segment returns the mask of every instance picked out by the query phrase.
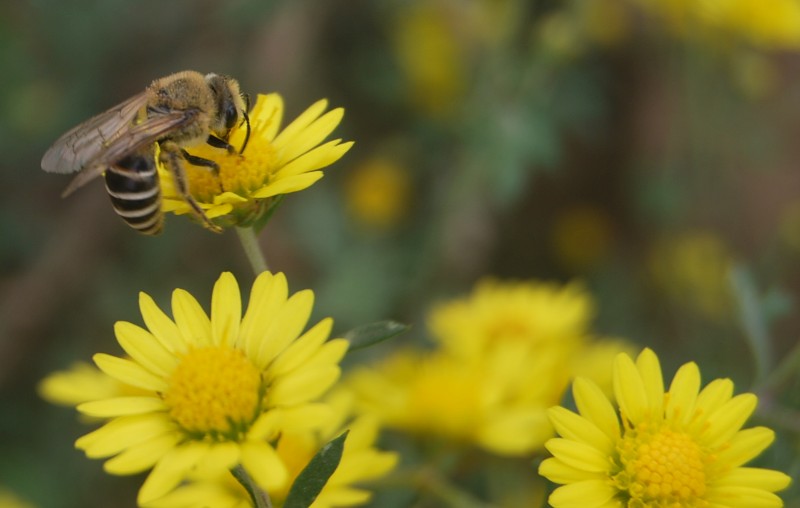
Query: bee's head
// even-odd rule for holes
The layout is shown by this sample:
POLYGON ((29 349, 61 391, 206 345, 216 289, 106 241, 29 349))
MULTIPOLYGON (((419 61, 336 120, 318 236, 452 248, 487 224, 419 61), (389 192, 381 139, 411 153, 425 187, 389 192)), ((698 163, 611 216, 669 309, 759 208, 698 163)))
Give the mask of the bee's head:
POLYGON ((238 82, 234 79, 226 76, 209 73, 204 77, 216 100, 217 113, 211 128, 213 134, 222 139, 227 141, 230 132, 233 127, 244 122, 247 126, 247 135, 241 151, 243 151, 249 137, 250 127, 247 111, 248 106, 247 99, 241 92, 238 82))

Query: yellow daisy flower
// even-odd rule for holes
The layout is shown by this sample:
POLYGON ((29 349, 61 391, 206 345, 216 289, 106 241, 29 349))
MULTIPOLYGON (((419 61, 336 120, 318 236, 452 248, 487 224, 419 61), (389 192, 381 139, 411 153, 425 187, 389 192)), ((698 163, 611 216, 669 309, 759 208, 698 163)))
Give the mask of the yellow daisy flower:
MULTIPOLYGON (((275 93, 266 95, 259 94, 255 105, 249 114, 251 133, 243 153, 232 153, 206 144, 188 149, 192 155, 211 160, 219 165, 219 172, 188 164, 185 165, 190 191, 209 219, 221 226, 248 226, 265 214, 276 196, 306 189, 323 176, 321 169, 334 163, 344 155, 354 143, 337 139, 321 144, 341 122, 345 110, 339 108, 323 113, 327 107, 326 99, 316 102, 286 127, 280 130, 284 107, 281 96, 275 93)), ((159 165, 159 173, 162 189, 162 210, 181 214, 192 213, 191 207, 179 194, 169 171, 159 165)), ((228 141, 235 149, 244 145, 247 134, 246 124, 233 128, 228 141)))
MULTIPOLYGON (((374 417, 362 416, 348 423, 349 408, 342 407, 342 396, 347 397, 341 390, 334 399, 328 398, 334 408, 334 417, 327 420, 324 428, 316 431, 294 432, 283 434, 277 442, 276 451, 287 466, 291 480, 282 488, 268 491, 272 506, 276 508, 283 506, 291 484, 321 447, 347 429, 349 430, 340 462, 332 476, 328 480, 310 508, 329 508, 362 505, 373 497, 370 491, 360 488, 356 484, 383 476, 396 466, 399 457, 396 453, 380 451, 375 446, 379 428, 374 417)), ((158 500, 147 504, 145 508, 188 508, 202 505, 213 506, 250 507, 252 503, 245 489, 229 475, 216 473, 212 476, 195 475, 191 481, 158 500)))
POLYGON ((549 440, 545 446, 554 456, 542 462, 538 472, 555 483, 564 484, 552 493, 548 501, 555 508, 623 507, 634 508, 724 508, 781 507, 784 503, 773 493, 789 486, 790 478, 779 471, 741 466, 763 452, 775 438, 772 430, 762 427, 740 429, 756 408, 757 397, 749 393, 733 396, 733 383, 728 379, 717 379, 701 390, 699 368, 691 361, 678 370, 666 392, 658 358, 652 350, 644 349, 635 362, 626 354, 617 355, 613 367, 614 389, 618 408, 590 381, 578 377, 572 387, 579 415, 562 407, 550 408, 549 417, 560 437, 549 440))
POLYGON ((130 359, 103 354, 94 355, 95 364, 108 376, 147 393, 139 396, 119 395, 80 404, 77 409, 86 415, 110 419, 103 427, 80 438, 75 444, 91 458, 109 458, 104 465, 106 472, 122 475, 138 473, 153 468, 138 494, 141 505, 169 493, 194 471, 225 472, 240 464, 264 490, 283 488, 288 480, 288 468, 272 444, 282 433, 303 431, 316 426, 330 416, 331 408, 316 400, 340 377, 339 362, 348 348, 345 339, 328 340, 333 321, 327 317, 303 334, 313 305, 313 292, 306 290, 289 296, 285 276, 266 272, 256 278, 244 316, 238 283, 230 273, 222 273, 213 290, 210 318, 188 292, 176 289, 171 300, 174 319, 169 318, 146 293, 140 294, 140 308, 147 329, 123 321, 115 325, 116 338, 130 359))

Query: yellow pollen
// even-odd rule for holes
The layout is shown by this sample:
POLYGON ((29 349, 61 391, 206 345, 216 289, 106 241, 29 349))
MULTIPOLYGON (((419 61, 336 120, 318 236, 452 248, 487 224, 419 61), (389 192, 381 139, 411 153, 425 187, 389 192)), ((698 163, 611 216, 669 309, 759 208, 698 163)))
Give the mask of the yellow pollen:
POLYGON ((229 191, 243 196, 247 196, 267 183, 274 168, 276 156, 275 151, 270 143, 257 141, 248 146, 244 155, 232 154, 226 154, 219 163, 220 165, 219 178, 223 191, 229 191))
POLYGON ((209 168, 185 165, 185 170, 189 187, 190 194, 196 199, 201 202, 212 203, 214 196, 220 194, 222 189, 218 176, 209 168))
POLYGON ((249 361, 242 351, 226 347, 215 346, 193 349, 184 356, 169 379, 169 386, 163 397, 170 408, 170 415, 185 431, 215 438, 235 439, 253 420, 259 408, 261 379, 259 370, 249 361))
POLYGON ((703 498, 706 492, 707 481, 706 472, 707 455, 689 435, 666 428, 650 431, 640 428, 626 430, 626 435, 618 446, 622 470, 615 478, 618 487, 630 496, 629 506, 646 508, 677 507, 701 507, 708 505, 703 498))

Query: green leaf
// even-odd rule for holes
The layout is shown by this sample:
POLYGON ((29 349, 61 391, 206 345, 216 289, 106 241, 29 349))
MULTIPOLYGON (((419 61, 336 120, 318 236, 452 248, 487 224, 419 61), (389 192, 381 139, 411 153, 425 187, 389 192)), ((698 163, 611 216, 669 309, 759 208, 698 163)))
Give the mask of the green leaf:
POLYGON ((308 508, 314 501, 338 466, 343 452, 345 439, 349 431, 345 432, 327 444, 314 456, 306 467, 299 474, 291 488, 284 504, 284 508, 308 508))
POLYGON ((409 325, 389 320, 385 320, 364 325, 355 328, 347 332, 344 336, 350 343, 349 351, 365 348, 371 346, 405 332, 410 329, 409 325))
POLYGON ((770 371, 773 363, 771 341, 764 315, 761 300, 759 296, 751 273, 743 266, 733 266, 730 275, 731 284, 739 310, 739 316, 745 337, 753 354, 756 370, 756 380, 761 381, 770 371))

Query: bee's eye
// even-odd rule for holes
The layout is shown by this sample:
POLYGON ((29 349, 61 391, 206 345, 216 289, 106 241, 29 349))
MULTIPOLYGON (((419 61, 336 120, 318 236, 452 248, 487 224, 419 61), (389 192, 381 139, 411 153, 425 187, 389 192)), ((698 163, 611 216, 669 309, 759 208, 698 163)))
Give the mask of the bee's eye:
POLYGON ((225 124, 227 129, 230 129, 234 127, 238 119, 238 113, 236 108, 233 103, 228 103, 225 108, 225 124))

